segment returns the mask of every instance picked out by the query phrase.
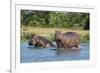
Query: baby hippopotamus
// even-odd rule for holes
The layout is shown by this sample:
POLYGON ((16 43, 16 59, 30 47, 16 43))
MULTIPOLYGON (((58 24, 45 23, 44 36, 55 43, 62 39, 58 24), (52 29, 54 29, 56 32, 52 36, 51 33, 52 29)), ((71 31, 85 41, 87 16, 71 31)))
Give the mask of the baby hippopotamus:
POLYGON ((29 45, 35 45, 35 47, 47 48, 54 47, 54 45, 47 39, 41 36, 37 35, 34 34, 34 36, 33 34, 29 42, 29 45))
POLYGON ((78 34, 75 32, 67 32, 63 33, 60 31, 55 31, 55 41, 56 39, 57 48, 71 49, 75 48, 79 49, 80 42, 80 38, 79 34, 78 34))

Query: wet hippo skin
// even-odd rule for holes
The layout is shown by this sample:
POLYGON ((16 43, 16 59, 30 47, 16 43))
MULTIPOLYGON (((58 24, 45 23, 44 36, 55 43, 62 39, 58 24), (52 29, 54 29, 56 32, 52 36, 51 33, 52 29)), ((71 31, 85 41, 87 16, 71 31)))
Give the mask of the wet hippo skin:
POLYGON ((63 49, 75 48, 79 49, 80 42, 80 38, 79 34, 78 34, 75 32, 67 32, 63 33, 60 31, 55 31, 55 38, 57 46, 57 48, 65 48, 63 49))

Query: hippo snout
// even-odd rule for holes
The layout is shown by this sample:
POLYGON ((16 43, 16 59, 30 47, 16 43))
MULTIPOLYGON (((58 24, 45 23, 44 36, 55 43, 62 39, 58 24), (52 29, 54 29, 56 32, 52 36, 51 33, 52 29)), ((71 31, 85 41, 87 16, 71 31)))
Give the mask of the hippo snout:
POLYGON ((33 45, 30 40, 28 44, 30 45, 33 45))

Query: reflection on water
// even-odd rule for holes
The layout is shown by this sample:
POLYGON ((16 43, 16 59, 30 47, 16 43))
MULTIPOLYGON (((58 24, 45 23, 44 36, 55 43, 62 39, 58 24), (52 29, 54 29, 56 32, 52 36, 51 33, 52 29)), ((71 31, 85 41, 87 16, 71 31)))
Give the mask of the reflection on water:
POLYGON ((69 54, 79 54, 80 52, 80 50, 68 50, 62 49, 64 50, 57 50, 56 53, 58 55, 63 55, 66 54, 64 55, 69 54))
POLYGON ((55 47, 47 48, 37 48, 33 46, 30 46, 26 43, 28 42, 21 42, 21 63, 26 63, 37 62, 41 62, 56 61, 65 61, 80 60, 89 60, 89 43, 81 43, 80 47, 80 51, 78 48, 78 50, 72 49, 74 50, 64 50, 66 49, 59 50, 55 47))

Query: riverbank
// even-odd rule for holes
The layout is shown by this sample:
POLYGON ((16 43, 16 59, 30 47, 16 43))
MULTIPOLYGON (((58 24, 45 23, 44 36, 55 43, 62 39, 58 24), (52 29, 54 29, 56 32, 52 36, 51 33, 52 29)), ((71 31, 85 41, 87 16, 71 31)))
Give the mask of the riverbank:
POLYGON ((73 29, 61 28, 45 28, 37 27, 25 26, 21 26, 21 30, 20 28, 21 34, 21 41, 24 41, 29 40, 32 35, 32 34, 36 34, 44 37, 51 41, 54 41, 54 36, 55 30, 58 30, 64 32, 62 33, 66 32, 70 32, 68 31, 72 32, 76 32, 80 35, 81 39, 81 42, 89 42, 90 37, 89 36, 89 30, 85 30, 79 29, 75 30, 77 29, 73 29))

